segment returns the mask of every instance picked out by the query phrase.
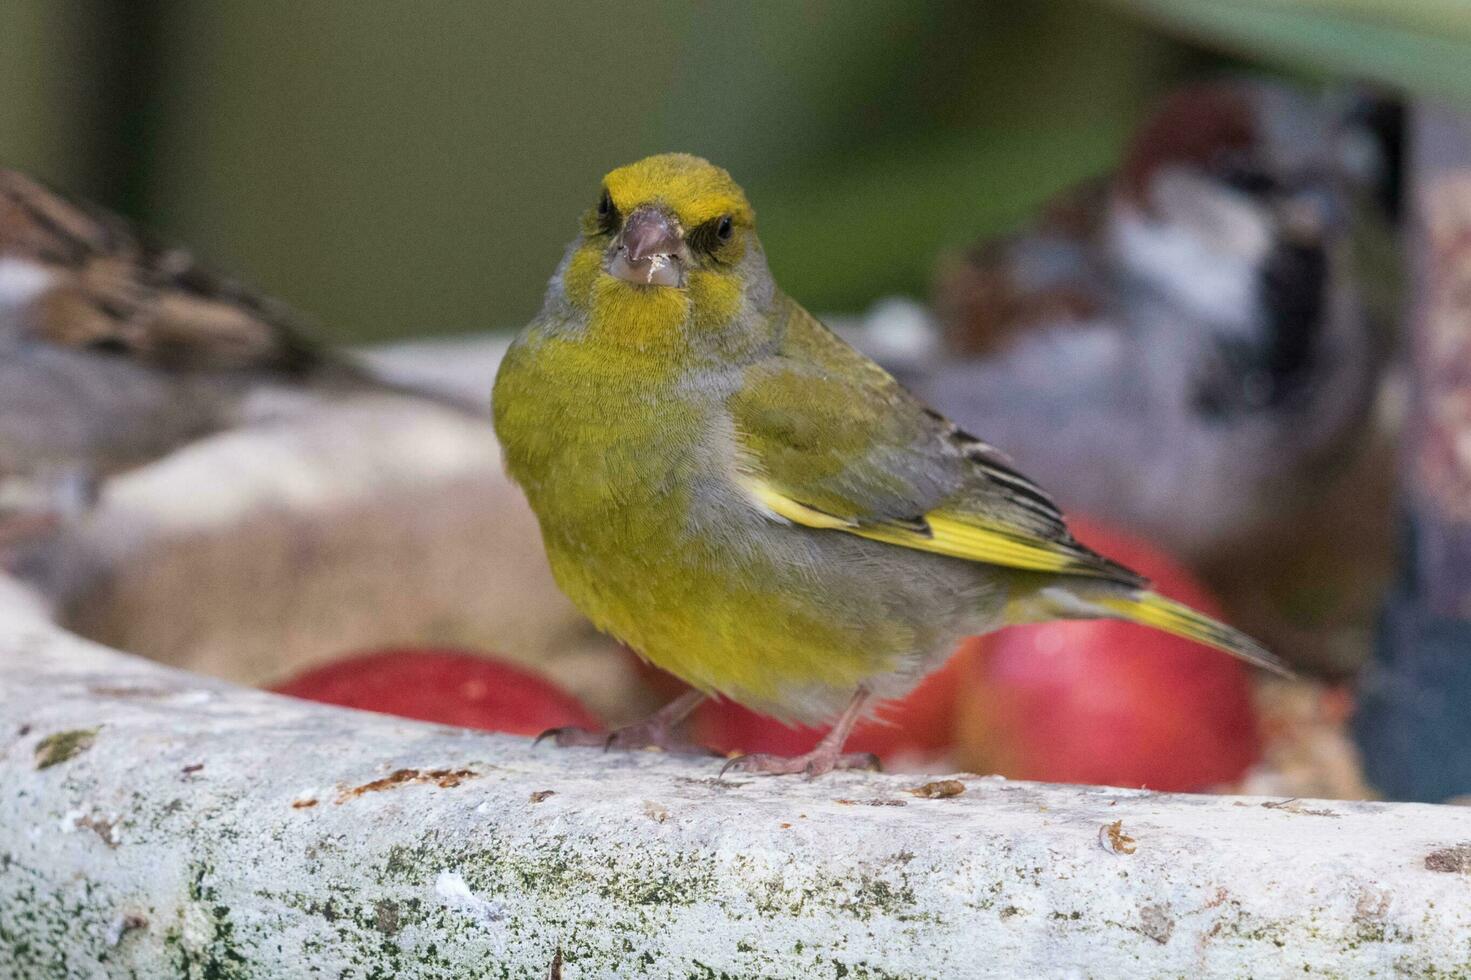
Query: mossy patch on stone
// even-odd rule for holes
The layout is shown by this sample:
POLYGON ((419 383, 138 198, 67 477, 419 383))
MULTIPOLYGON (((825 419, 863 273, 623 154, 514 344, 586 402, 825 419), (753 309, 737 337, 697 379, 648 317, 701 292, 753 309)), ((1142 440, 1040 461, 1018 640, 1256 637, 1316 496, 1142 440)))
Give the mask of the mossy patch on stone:
POLYGON ((74 729, 54 733, 43 738, 37 744, 35 750, 35 768, 40 771, 67 761, 91 747, 101 727, 89 729, 74 729))

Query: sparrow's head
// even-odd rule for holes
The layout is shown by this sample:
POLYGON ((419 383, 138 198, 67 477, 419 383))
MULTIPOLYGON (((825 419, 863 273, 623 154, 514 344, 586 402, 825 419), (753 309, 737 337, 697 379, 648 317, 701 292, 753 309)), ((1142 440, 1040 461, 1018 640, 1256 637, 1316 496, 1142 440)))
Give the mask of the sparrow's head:
POLYGON ((1321 253, 1345 236, 1355 188, 1372 180, 1372 162, 1365 159, 1365 134, 1351 122, 1345 106, 1276 83, 1233 81, 1190 86, 1172 95, 1136 133, 1114 185, 1113 242, 1117 259, 1136 275, 1208 319, 1227 318, 1255 307, 1262 271, 1282 249, 1321 253))
POLYGON ((574 244, 560 277, 565 297, 574 308, 596 316, 617 313, 623 333, 636 337, 673 329, 687 321, 720 322, 732 316, 749 286, 770 281, 754 226, 755 215, 742 190, 724 169, 689 154, 660 154, 614 170, 605 176, 594 204, 582 217, 582 235, 574 244))

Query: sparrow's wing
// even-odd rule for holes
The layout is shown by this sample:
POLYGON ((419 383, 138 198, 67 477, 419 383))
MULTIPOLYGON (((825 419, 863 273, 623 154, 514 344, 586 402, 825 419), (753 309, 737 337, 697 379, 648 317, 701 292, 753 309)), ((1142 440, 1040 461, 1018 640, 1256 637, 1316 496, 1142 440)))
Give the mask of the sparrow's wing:
POLYGON ((305 339, 290 312, 283 306, 202 269, 186 251, 152 247, 118 217, 69 200, 21 174, 0 169, 0 337, 37 340, 67 348, 123 356, 142 365, 168 369, 255 369, 300 376, 325 368, 352 373, 345 365, 305 339))
POLYGON ((749 367, 742 386, 727 402, 742 455, 738 463, 747 491, 774 516, 802 526, 836 530, 903 547, 1019 569, 1083 575, 1140 587, 1145 580, 1074 541, 1054 503, 1041 489, 1010 467, 1004 456, 920 403, 877 365, 848 346, 792 302, 783 313, 777 352, 749 367))

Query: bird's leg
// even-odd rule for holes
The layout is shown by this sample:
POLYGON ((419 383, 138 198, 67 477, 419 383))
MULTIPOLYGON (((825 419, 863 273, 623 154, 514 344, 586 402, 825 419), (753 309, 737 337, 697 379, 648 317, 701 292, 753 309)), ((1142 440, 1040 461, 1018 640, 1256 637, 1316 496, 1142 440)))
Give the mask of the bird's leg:
POLYGON ((60 532, 79 521, 97 503, 99 479, 89 468, 79 467, 23 478, 0 478, 0 571, 14 571, 38 557, 60 537, 60 532))
POLYGON ((843 753, 842 748, 856 723, 861 717, 871 692, 861 685, 850 703, 831 729, 811 752, 789 757, 766 754, 753 754, 741 756, 731 760, 721 769, 721 775, 732 769, 753 773, 786 774, 802 773, 814 777, 838 769, 879 769, 878 758, 870 753, 843 753))
POLYGON ((550 737, 561 747, 577 746, 627 750, 651 748, 682 753, 707 753, 704 749, 674 736, 674 730, 707 696, 701 692, 692 690, 681 695, 641 722, 619 728, 611 733, 593 732, 573 727, 550 729, 538 737, 537 742, 550 737))
POLYGON ((61 525, 60 516, 51 513, 7 515, 0 512, 0 569, 9 570, 19 563, 21 554, 30 546, 55 532, 61 525))

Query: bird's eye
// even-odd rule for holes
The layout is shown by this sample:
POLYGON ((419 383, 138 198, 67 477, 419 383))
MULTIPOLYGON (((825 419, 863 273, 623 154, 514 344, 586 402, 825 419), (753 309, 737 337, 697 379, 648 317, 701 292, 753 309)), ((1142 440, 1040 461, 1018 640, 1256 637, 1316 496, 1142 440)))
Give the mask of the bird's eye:
POLYGON ((1216 154, 1207 164, 1207 169, 1226 186, 1251 196, 1260 196, 1272 193, 1279 189, 1279 181, 1260 161, 1241 151, 1227 151, 1216 154))
POLYGON ((724 260, 720 252, 720 247, 732 241, 734 230, 733 216, 725 215, 720 217, 710 219, 700 224, 690 231, 685 239, 692 250, 703 254, 718 262, 724 260))
POLYGON ((599 199, 596 209, 596 223, 599 231, 604 234, 611 234, 617 231, 621 218, 608 190, 604 189, 599 199))
POLYGON ((1243 166, 1227 170, 1221 174, 1221 179, 1226 185, 1247 195, 1260 196, 1270 194, 1280 189, 1280 183, 1275 176, 1263 169, 1243 166))

